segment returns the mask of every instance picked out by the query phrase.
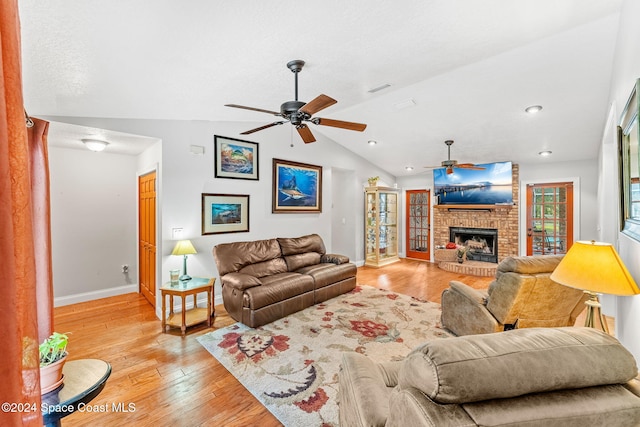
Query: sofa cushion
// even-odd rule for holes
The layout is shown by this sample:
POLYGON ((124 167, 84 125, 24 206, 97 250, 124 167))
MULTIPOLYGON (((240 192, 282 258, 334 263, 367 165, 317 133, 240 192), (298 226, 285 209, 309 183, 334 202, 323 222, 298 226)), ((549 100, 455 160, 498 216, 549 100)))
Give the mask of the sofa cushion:
POLYGON ((314 288, 314 282, 312 276, 289 272, 285 272, 261 278, 262 285, 246 289, 244 292, 243 306, 254 310, 276 303, 284 301, 288 299, 308 292, 312 292, 314 288))
POLYGON ((276 258, 270 260, 248 265, 242 268, 239 273, 247 274, 259 278, 276 274, 287 272, 287 266, 285 262, 282 258, 276 258))
POLYGON ((244 290, 248 288, 262 285, 261 280, 251 275, 240 273, 229 273, 221 277, 222 284, 226 286, 230 286, 238 290, 244 290))
POLYGON ((330 263, 322 263, 301 268, 295 271, 298 273, 309 275, 314 278, 315 288, 318 289, 341 281, 351 277, 355 277, 357 272, 357 267, 353 264, 350 263, 337 265, 330 263))
POLYGON ((625 383, 638 374, 634 358, 615 338, 592 328, 565 327, 561 328, 533 328, 431 341, 415 349, 407 357, 399 374, 399 385, 417 388, 435 401, 441 403, 463 403, 499 398, 509 398, 531 393, 580 388, 600 385, 625 383))
POLYGON ((320 263, 321 255, 316 252, 308 252, 304 253, 285 256, 284 258, 287 265, 288 271, 296 271, 301 268, 308 266, 313 265, 320 263))
POLYGON ((263 240, 246 242, 225 243, 216 245, 213 250, 214 257, 218 268, 218 271, 221 276, 231 272, 237 272, 241 270, 246 266, 275 259, 281 257, 280 245, 276 239, 263 240))
POLYGON ((312 234, 295 238, 277 238, 283 256, 293 255, 310 252, 316 252, 322 255, 326 253, 326 250, 322 238, 317 234, 312 234))

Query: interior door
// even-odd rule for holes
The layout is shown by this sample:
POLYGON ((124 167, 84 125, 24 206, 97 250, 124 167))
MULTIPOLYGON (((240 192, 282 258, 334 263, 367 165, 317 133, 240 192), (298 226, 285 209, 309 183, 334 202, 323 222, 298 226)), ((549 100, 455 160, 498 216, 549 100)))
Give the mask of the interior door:
POLYGON ((527 185, 527 255, 565 254, 573 243, 573 183, 566 182, 558 183, 532 184, 527 185))
POLYGON ((139 177, 138 187, 139 193, 139 290, 151 305, 155 308, 156 294, 156 171, 139 177))
POLYGON ((430 190, 407 190, 406 195, 406 243, 406 257, 413 258, 424 260, 430 260, 430 190))

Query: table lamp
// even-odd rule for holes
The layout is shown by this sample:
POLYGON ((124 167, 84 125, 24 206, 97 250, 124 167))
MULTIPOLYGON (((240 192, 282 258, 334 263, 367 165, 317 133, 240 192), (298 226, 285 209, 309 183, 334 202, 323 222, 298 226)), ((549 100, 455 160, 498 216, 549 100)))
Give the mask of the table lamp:
POLYGON ((179 280, 184 281, 192 280, 191 278, 187 273, 187 255, 192 254, 196 254, 197 252, 192 244, 189 240, 181 240, 176 243, 171 255, 183 255, 183 275, 179 277, 179 280))
POLYGON ((566 286, 584 290, 591 298, 584 303, 587 307, 585 326, 594 327, 595 319, 597 317, 604 331, 609 333, 608 327, 602 315, 600 302, 597 294, 600 293, 624 296, 639 294, 640 290, 612 245, 608 243, 589 241, 577 241, 571 247, 549 278, 554 281, 566 286))

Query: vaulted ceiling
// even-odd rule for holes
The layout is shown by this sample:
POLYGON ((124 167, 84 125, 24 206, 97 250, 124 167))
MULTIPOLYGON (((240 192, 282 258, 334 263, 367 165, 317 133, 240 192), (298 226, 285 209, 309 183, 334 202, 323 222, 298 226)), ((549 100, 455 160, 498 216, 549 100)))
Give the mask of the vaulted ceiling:
MULTIPOLYGON (((363 133, 310 124, 313 133, 333 140, 397 176, 421 173, 424 165, 437 165, 446 158, 445 139, 455 139, 451 157, 460 161, 478 163, 507 160, 529 163, 595 158, 607 115, 609 88, 621 0, 399 0, 301 1, 112 0, 20 0, 25 104, 30 115, 226 121, 244 121, 249 129, 275 120, 264 113, 224 107, 228 102, 277 111, 281 103, 294 99, 292 73, 285 67, 288 60, 301 59, 307 62, 299 77, 299 98, 306 102, 323 93, 339 101, 317 116, 369 124, 363 133), (533 116, 523 111, 529 105, 542 105, 544 110, 533 116), (542 160, 537 152, 550 149, 554 155, 542 160), (373 94, 370 90, 383 85, 390 86, 373 94), (368 140, 378 140, 377 146, 367 145, 368 140)), ((291 138, 290 124, 251 134, 249 139, 257 141, 267 132, 291 138)))

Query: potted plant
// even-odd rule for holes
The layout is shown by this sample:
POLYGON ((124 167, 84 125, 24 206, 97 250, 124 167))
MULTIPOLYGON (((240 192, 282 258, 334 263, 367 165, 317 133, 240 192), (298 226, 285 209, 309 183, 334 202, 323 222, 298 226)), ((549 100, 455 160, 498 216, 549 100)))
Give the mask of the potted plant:
POLYGON ((43 341, 39 346, 40 374, 41 394, 47 393, 55 389, 61 385, 63 381, 62 369, 67 357, 67 353, 66 349, 68 342, 68 335, 64 334, 53 332, 51 336, 43 341))
POLYGON ((368 180, 369 186, 373 186, 372 187, 377 185, 377 181, 379 180, 379 176, 372 176, 374 177, 369 177, 368 180))

